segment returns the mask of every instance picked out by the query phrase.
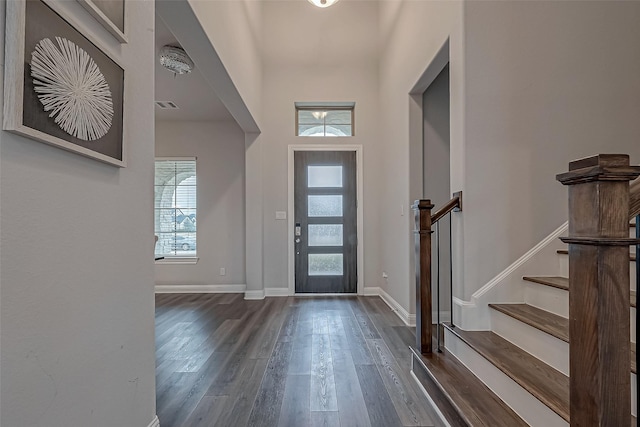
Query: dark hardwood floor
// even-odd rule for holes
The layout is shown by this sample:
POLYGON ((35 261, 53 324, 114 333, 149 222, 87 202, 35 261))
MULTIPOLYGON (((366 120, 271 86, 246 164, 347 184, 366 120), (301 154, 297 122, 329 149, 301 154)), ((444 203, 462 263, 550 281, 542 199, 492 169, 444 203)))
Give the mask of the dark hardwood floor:
POLYGON ((260 301, 245 301, 242 294, 160 294, 156 296, 157 413, 162 427, 320 426, 337 427, 377 426, 384 427, 441 425, 430 405, 409 375, 411 355, 409 347, 415 340, 415 331, 405 326, 379 297, 356 297, 270 298, 260 301))

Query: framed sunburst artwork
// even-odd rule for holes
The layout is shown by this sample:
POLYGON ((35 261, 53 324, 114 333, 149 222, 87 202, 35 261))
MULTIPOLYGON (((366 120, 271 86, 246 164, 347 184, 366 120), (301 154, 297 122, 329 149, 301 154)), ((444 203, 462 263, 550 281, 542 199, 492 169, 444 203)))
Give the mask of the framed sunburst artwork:
POLYGON ((127 39, 125 35, 125 0, 78 0, 82 6, 116 38, 121 43, 127 43, 127 39))
POLYGON ((54 146, 121 167, 126 167, 126 148, 123 136, 124 123, 124 70, 121 65, 70 23, 57 9, 54 2, 38 0, 9 0, 6 5, 6 12, 4 104, 4 129, 54 146))

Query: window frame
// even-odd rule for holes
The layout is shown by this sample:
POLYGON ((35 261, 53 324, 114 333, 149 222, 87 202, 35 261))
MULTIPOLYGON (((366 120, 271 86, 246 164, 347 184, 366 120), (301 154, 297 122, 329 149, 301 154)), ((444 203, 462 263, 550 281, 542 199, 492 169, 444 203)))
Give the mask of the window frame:
MULTIPOLYGON (((197 177, 198 173, 197 157, 193 156, 185 157, 159 157, 154 158, 154 234, 159 237, 159 232, 156 228, 155 216, 158 209, 163 209, 156 207, 156 197, 155 193, 156 183, 156 168, 157 162, 167 161, 182 162, 194 161, 196 183, 195 187, 196 191, 196 204, 195 208, 188 208, 195 210, 197 218, 198 204, 198 181, 197 177)), ((198 234, 196 225, 196 230, 192 232, 195 236, 196 247, 194 255, 161 254, 156 252, 156 248, 154 245, 154 255, 162 259, 156 260, 156 264, 196 264, 199 259, 197 249, 198 234)))
POLYGON ((295 136, 298 137, 323 138, 333 138, 337 137, 348 138, 356 135, 355 122, 355 102, 333 103, 309 103, 295 102, 295 136), (351 134, 342 136, 332 135, 326 135, 326 123, 323 123, 324 131, 324 135, 320 136, 300 135, 299 111, 329 112, 330 111, 350 111, 350 118, 351 134))

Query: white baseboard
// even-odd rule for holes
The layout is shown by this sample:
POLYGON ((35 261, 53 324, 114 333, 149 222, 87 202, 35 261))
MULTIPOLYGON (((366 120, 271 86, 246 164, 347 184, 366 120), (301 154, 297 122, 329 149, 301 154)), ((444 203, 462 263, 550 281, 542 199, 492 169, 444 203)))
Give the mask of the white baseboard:
POLYGON ((363 290, 363 296, 379 296, 380 294, 381 288, 379 287, 365 287, 363 290))
POLYGON ((156 415, 154 419, 148 426, 149 427, 160 427, 160 423, 158 418, 157 415, 156 415))
POLYGON ((244 293, 246 289, 246 285, 242 284, 219 284, 217 285, 155 285, 155 293, 244 293))
POLYGON ((380 297, 400 318, 406 325, 411 327, 415 326, 416 317, 415 314, 411 314, 394 299, 387 292, 380 288, 378 288, 380 297))
POLYGON ((286 297, 290 295, 290 293, 289 288, 266 288, 265 287, 264 292, 265 297, 286 297))
POLYGON ((245 293, 245 300, 261 300, 265 298, 265 291, 263 290, 246 290, 245 293))

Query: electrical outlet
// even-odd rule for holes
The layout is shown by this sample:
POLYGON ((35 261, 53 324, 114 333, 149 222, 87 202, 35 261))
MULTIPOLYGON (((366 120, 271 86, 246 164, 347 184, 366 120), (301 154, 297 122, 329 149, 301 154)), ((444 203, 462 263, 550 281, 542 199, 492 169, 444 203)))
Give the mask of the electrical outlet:
POLYGON ((220 267, 220 276, 225 276, 226 274, 226 270, 223 266, 221 269, 220 267))

